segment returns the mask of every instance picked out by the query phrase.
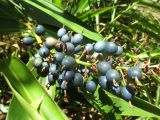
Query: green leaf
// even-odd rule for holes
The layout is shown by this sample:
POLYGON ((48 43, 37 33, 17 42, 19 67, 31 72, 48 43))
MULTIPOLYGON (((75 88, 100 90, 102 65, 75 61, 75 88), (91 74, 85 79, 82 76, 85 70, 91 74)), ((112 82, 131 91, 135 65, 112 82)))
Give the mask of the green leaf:
POLYGON ((139 3, 150 7, 152 8, 156 8, 156 9, 160 10, 160 3, 150 0, 139 0, 139 3))
POLYGON ((74 14, 75 15, 79 14, 77 13, 82 13, 86 8, 87 7, 89 6, 89 0, 80 0, 80 1, 74 14))
POLYGON ((23 120, 30 120, 30 118, 28 114, 21 105, 18 101, 16 97, 14 95, 12 98, 11 104, 10 102, 9 110, 7 114, 6 120, 19 120, 23 118, 23 120), (15 116, 15 113, 19 113, 17 114, 15 116))
POLYGON ((17 99, 20 99, 19 102, 22 101, 22 106, 28 108, 27 107, 26 104, 35 106, 33 107, 35 108, 39 108, 39 110, 38 110, 41 116, 43 116, 44 119, 61 120, 67 119, 63 112, 60 109, 57 105, 48 95, 31 73, 24 63, 23 63, 18 59, 14 57, 9 60, 3 61, 1 59, 0 63, 0 67, 1 65, 0 71, 4 73, 2 74, 5 74, 7 80, 10 81, 7 83, 11 85, 9 86, 13 88, 11 89, 14 90, 15 95, 17 95, 17 99), (24 106, 23 105, 23 103, 25 103, 24 106), (41 99, 41 103, 40 101, 41 99))
POLYGON ((97 33, 91 28, 84 23, 82 22, 78 19, 70 14, 66 12, 54 5, 45 0, 36 0, 32 1, 24 0, 23 1, 19 1, 23 6, 28 14, 39 21, 44 24, 48 24, 53 26, 58 25, 60 27, 62 27, 62 25, 58 24, 59 22, 64 25, 71 29, 72 30, 78 33, 81 33, 83 31, 85 32, 82 34, 90 39, 97 41, 101 39, 103 39, 101 35, 97 33))

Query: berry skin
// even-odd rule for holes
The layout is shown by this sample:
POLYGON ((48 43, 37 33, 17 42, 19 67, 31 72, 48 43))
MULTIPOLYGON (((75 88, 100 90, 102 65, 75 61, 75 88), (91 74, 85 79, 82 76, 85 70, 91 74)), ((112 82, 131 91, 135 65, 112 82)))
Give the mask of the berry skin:
POLYGON ((99 76, 98 79, 99 84, 102 88, 106 89, 107 87, 107 81, 106 76, 99 76))
POLYGON ((61 63, 64 57, 64 54, 60 52, 56 52, 54 55, 55 60, 59 63, 61 63))
POLYGON ((116 95, 120 94, 121 89, 118 83, 117 83, 112 86, 112 90, 116 95))
POLYGON ((56 79, 57 78, 53 75, 51 74, 49 75, 48 76, 48 81, 50 85, 53 85, 55 83, 56 79))
POLYGON ((68 81, 72 81, 74 77, 75 73, 72 71, 66 71, 64 76, 64 80, 68 81))
POLYGON ((66 51, 68 54, 72 54, 74 52, 74 48, 75 48, 73 44, 68 42, 66 44, 66 51))
POLYGON ((111 42, 107 42, 105 46, 103 54, 108 55, 113 55, 117 52, 118 48, 118 47, 115 43, 111 42))
POLYGON ((36 57, 33 62, 33 66, 36 67, 36 68, 41 66, 43 61, 41 57, 36 57))
POLYGON ((42 57, 47 57, 50 53, 49 49, 45 47, 41 47, 39 50, 39 55, 42 57))
POLYGON ((66 29, 64 28, 60 28, 57 33, 57 36, 60 37, 61 37, 66 34, 66 29))
POLYGON ((107 62, 111 65, 112 65, 114 61, 114 59, 112 58, 107 62))
POLYGON ((133 91, 130 87, 124 86, 126 87, 122 87, 120 93, 121 91, 121 96, 126 100, 131 100, 133 96, 133 91))
POLYGON ((62 36, 61 41, 64 42, 70 42, 70 38, 71 40, 70 36, 67 35, 69 34, 66 34, 62 36))
POLYGON ((52 64, 49 68, 49 73, 53 74, 54 75, 58 75, 58 68, 56 64, 52 64))
POLYGON ((56 43, 56 39, 52 37, 47 37, 45 42, 45 46, 50 49, 52 49, 56 43))
POLYGON ((67 89, 67 85, 68 83, 64 80, 63 82, 62 80, 61 86, 60 84, 61 89, 66 90, 67 89))
POLYGON ((88 54, 93 54, 94 51, 93 44, 88 44, 85 46, 85 50, 86 50, 88 54))
POLYGON ((75 73, 74 80, 72 81, 74 86, 81 86, 83 83, 83 76, 79 73, 75 73))
POLYGON ((82 50, 82 46, 81 45, 77 45, 74 50, 75 55, 76 54, 82 50))
POLYGON ((123 48, 120 46, 118 46, 118 48, 115 54, 116 55, 118 56, 122 54, 123 52, 123 48))
POLYGON ((43 63, 42 61, 42 68, 47 69, 49 68, 49 62, 48 61, 44 61, 43 63))
POLYGON ((105 75, 108 70, 111 69, 111 65, 107 62, 103 61, 101 61, 97 64, 97 68, 100 74, 105 75))
POLYGON ((42 25, 38 25, 35 29, 35 33, 38 35, 44 35, 45 33, 45 29, 42 25))
POLYGON ((90 92, 95 92, 96 90, 96 85, 94 81, 87 81, 86 86, 86 90, 90 92))
POLYGON ((62 64, 62 65, 66 67, 68 69, 72 68, 75 62, 73 58, 74 57, 68 56, 64 58, 63 57, 62 64))
POLYGON ((118 71, 113 69, 109 69, 106 74, 106 79, 107 77, 108 82, 112 82, 114 80, 118 81, 120 78, 119 72, 118 71))
POLYGON ((106 43, 103 41, 99 41, 95 43, 97 44, 94 45, 94 50, 99 53, 103 52, 103 51, 105 48, 106 43))
POLYGON ((75 37, 73 39, 73 43, 78 44, 82 42, 83 40, 83 35, 81 34, 76 34, 72 37, 75 37))
POLYGON ((22 40, 23 44, 28 46, 33 44, 34 43, 34 39, 31 37, 24 37, 22 40))
POLYGON ((128 71, 128 77, 132 79, 132 78, 137 77, 139 79, 143 78, 142 77, 142 71, 139 67, 133 66, 135 67, 130 67, 128 71))

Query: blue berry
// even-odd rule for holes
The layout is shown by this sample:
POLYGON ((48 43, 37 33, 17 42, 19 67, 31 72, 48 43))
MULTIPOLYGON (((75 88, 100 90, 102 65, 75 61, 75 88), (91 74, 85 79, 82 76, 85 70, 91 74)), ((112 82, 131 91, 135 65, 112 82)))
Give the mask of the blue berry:
POLYGON ((36 57, 33 62, 33 66, 36 67, 40 67, 41 66, 43 61, 41 57, 36 57))
POLYGON ((72 43, 68 42, 66 44, 66 53, 68 54, 72 54, 74 51, 74 45, 72 43))
POLYGON ((85 47, 85 51, 86 50, 88 54, 93 54, 94 51, 93 44, 89 44, 91 43, 87 44, 85 47))
POLYGON ((62 36, 61 41, 64 42, 70 42, 71 37, 67 34, 66 34, 62 36))
POLYGON ((108 70, 111 69, 111 65, 108 63, 104 61, 100 61, 97 65, 97 68, 100 74, 105 75, 108 70))
POLYGON ((139 62, 137 66, 138 67, 140 68, 144 66, 146 64, 143 62, 139 62))
POLYGON ((83 35, 81 34, 76 34, 72 37, 75 37, 73 39, 73 43, 78 44, 82 42, 83 40, 83 35))
POLYGON ((107 87, 107 81, 106 76, 99 76, 98 79, 99 84, 102 88, 106 89, 107 87))
POLYGON ((24 37, 22 40, 23 44, 29 46, 27 45, 32 45, 34 43, 34 39, 31 37, 24 37))
POLYGON ((59 63, 61 63, 64 57, 64 54, 60 52, 56 52, 54 55, 55 60, 59 63))
POLYGON ((100 41, 96 42, 96 44, 94 46, 94 50, 99 53, 103 52, 104 49, 106 44, 104 41, 100 41))
POLYGON ((73 58, 74 57, 69 56, 65 56, 67 57, 63 58, 62 63, 62 65, 66 67, 68 69, 72 68, 75 62, 73 58))
POLYGON ((60 28, 57 33, 57 36, 60 37, 61 37, 66 34, 66 29, 64 28, 60 28))
POLYGON ((96 90, 96 83, 93 81, 87 81, 86 86, 86 90, 90 92, 95 92, 96 90))
POLYGON ((106 79, 107 77, 108 82, 112 82, 114 80, 118 81, 120 79, 120 75, 118 71, 113 69, 109 69, 106 74, 106 79))
POLYGON ((75 55, 76 54, 82 50, 82 46, 81 45, 77 45, 74 50, 75 55))
POLYGON ((115 43, 111 42, 107 42, 104 49, 103 54, 108 55, 114 55, 118 49, 118 47, 115 43))
POLYGON ((45 29, 42 25, 38 25, 35 29, 35 33, 38 35, 44 35, 45 33, 45 29))
POLYGON ((112 90, 116 95, 120 94, 121 89, 118 83, 117 83, 112 86, 112 90))
POLYGON ((61 89, 66 90, 67 89, 67 85, 68 83, 64 80, 63 82, 62 80, 61 86, 60 84, 61 89))
POLYGON ((58 70, 59 72, 58 67, 56 64, 52 64, 49 68, 49 73, 53 74, 54 75, 58 75, 58 70))
POLYGON ((56 79, 57 78, 53 75, 51 74, 49 75, 48 76, 48 81, 50 85, 53 85, 55 83, 56 79))
POLYGON ((47 69, 49 68, 49 62, 48 61, 44 61, 43 63, 42 61, 42 68, 47 69))
POLYGON ((120 46, 118 46, 118 48, 115 54, 116 55, 118 56, 122 54, 123 52, 123 48, 120 46))
POLYGON ((50 53, 49 49, 45 47, 41 47, 39 50, 39 55, 42 57, 47 57, 50 53))
POLYGON ((134 66, 130 68, 129 67, 128 73, 128 77, 132 79, 133 78, 137 77, 139 79, 143 78, 142 77, 142 71, 139 67, 135 66, 134 66))
POLYGON ((75 73, 74 80, 73 81, 73 85, 76 86, 81 86, 83 83, 83 76, 79 73, 75 73))
POLYGON ((126 100, 131 100, 133 96, 133 93, 132 93, 130 88, 126 86, 124 87, 122 87, 120 93, 121 91, 121 96, 126 100), (129 89, 130 89, 130 90, 129 91, 129 89))
POLYGON ((45 46, 50 49, 52 49, 56 43, 56 39, 52 37, 47 37, 45 42, 45 46))
POLYGON ((114 59, 112 58, 107 62, 111 65, 112 65, 114 61, 114 59))
POLYGON ((72 71, 66 71, 64 76, 64 80, 68 81, 72 81, 74 77, 75 73, 72 71))

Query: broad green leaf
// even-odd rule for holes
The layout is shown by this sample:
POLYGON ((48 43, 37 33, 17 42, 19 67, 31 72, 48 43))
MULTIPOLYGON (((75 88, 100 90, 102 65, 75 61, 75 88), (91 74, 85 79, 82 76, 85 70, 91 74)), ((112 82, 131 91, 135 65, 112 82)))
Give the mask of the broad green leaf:
POLYGON ((89 8, 89 0, 80 0, 80 1, 74 14, 75 15, 79 14, 77 13, 82 13, 88 6, 89 8))
POLYGON ((156 2, 157 1, 147 0, 139 0, 139 3, 150 7, 152 8, 156 8, 156 9, 160 10, 160 3, 156 2))
POLYGON ((60 120, 65 119, 64 116, 65 116, 63 112, 59 109, 57 105, 48 95, 40 85, 38 82, 27 68, 23 62, 22 62, 18 59, 14 57, 9 60, 3 61, 1 59, 0 63, 0 67, 1 65, 0 71, 3 72, 11 85, 17 92, 17 93, 19 96, 19 98, 27 102, 25 103, 28 104, 33 105, 36 109, 39 105, 39 111, 40 115, 42 115, 44 119, 60 120), (43 98, 40 105, 39 103, 42 97, 43 97, 43 98), (22 95, 22 99, 21 97, 22 95))
POLYGON ((9 110, 7 114, 6 120, 19 120, 23 118, 23 120, 30 120, 30 118, 28 114, 21 105, 18 101, 16 97, 14 95, 12 98, 11 104, 10 102, 9 110), (19 113, 17 114, 15 116, 15 113, 19 113))
POLYGON ((62 27, 63 26, 58 23, 60 23, 66 26, 72 30, 78 33, 82 33, 80 32, 84 31, 83 35, 89 38, 90 39, 97 41, 101 39, 103 39, 101 35, 97 33, 92 29, 84 23, 82 22, 78 19, 70 14, 66 12, 54 5, 45 0, 36 0, 32 1, 24 0, 23 1, 19 1, 23 6, 28 14, 39 21, 44 24, 48 24, 54 26, 62 27))

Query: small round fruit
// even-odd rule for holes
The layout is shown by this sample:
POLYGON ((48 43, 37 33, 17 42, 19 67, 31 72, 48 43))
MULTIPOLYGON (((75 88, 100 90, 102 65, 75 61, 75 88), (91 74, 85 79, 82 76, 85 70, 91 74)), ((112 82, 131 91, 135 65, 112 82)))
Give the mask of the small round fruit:
POLYGON ((87 44, 85 47, 85 51, 86 50, 88 54, 93 54, 94 51, 93 44, 89 44, 91 43, 87 44))
POLYGON ((69 35, 67 34, 66 34, 62 36, 61 41, 64 42, 70 42, 70 38, 71 39, 69 35))
POLYGON ((49 68, 49 73, 50 73, 54 75, 58 75, 58 66, 56 64, 52 64, 49 68))
POLYGON ((38 35, 44 35, 45 33, 45 29, 42 25, 38 25, 35 29, 35 33, 38 35))
POLYGON ((107 42, 104 49, 103 54, 108 55, 114 55, 118 49, 118 47, 115 43, 111 42, 107 42))
POLYGON ((122 86, 120 93, 121 91, 121 96, 126 100, 131 100, 133 96, 133 91, 130 87, 124 86, 123 88, 122 86))
POLYGON ((86 86, 86 90, 90 92, 95 92, 96 90, 96 83, 93 81, 87 81, 86 86))
POLYGON ((99 84, 102 88, 106 89, 107 87, 107 80, 106 76, 99 76, 98 79, 99 84))
POLYGON ((142 71, 139 67, 135 66, 132 66, 134 67, 130 67, 128 71, 128 77, 132 79, 133 78, 137 77, 139 79, 143 78, 142 77, 142 71))
POLYGON ((94 46, 94 50, 99 53, 103 52, 103 51, 105 48, 106 43, 105 42, 101 40, 101 41, 96 42, 96 44, 94 46))
POLYGON ((45 47, 41 47, 39 50, 39 55, 42 57, 47 57, 50 53, 49 49, 45 47))
POLYGON ((62 80, 61 86, 60 84, 61 89, 66 90, 67 89, 67 85, 68 83, 64 80, 63 82, 62 80))
POLYGON ((75 73, 74 79, 73 82, 74 87, 75 86, 79 86, 83 85, 83 76, 79 73, 75 73))
POLYGON ((97 65, 98 72, 103 75, 105 75, 108 70, 111 69, 111 65, 107 62, 103 61, 100 61, 97 65))
POLYGON ((106 74, 106 79, 107 77, 108 82, 112 82, 113 80, 118 81, 120 79, 120 75, 118 71, 114 69, 109 69, 106 74))
POLYGON ((59 63, 61 63, 64 57, 64 54, 60 52, 56 52, 54 55, 55 60, 59 63))
POLYGON ((78 44, 82 42, 83 40, 83 35, 81 34, 76 34, 72 37, 75 37, 73 39, 73 43, 78 44))
POLYGON ((123 48, 120 46, 118 46, 118 48, 115 54, 116 55, 118 56, 122 54, 123 52, 123 48))
POLYGON ((64 76, 64 80, 68 81, 72 81, 74 77, 75 73, 72 71, 66 71, 64 76))
POLYGON ((53 85, 55 83, 56 79, 56 77, 54 75, 50 74, 48 76, 48 81, 50 85, 53 85))
POLYGON ((24 37, 22 40, 23 44, 28 46, 33 44, 34 43, 34 39, 31 37, 24 37))
POLYGON ((36 57, 33 62, 33 66, 36 67, 36 68, 41 66, 43 61, 44 60, 40 57, 36 57))
POLYGON ((57 42, 55 38, 51 37, 47 37, 45 42, 45 46, 50 49, 52 49, 56 43, 57 42))
POLYGON ((73 44, 69 42, 67 42, 66 45, 66 53, 68 54, 72 54, 74 52, 74 48, 75 48, 73 44))
POLYGON ((112 86, 112 90, 116 95, 120 94, 121 89, 118 83, 117 83, 112 86))
POLYGON ((111 65, 112 65, 114 61, 114 59, 112 58, 108 61, 107 62, 111 65))
POLYGON ((42 61, 42 68, 47 69, 49 68, 49 62, 48 61, 44 61, 43 63, 42 61))
POLYGON ((81 45, 77 45, 74 50, 75 55, 76 54, 80 52, 81 50, 82 52, 82 46, 81 45))
POLYGON ((67 57, 63 58, 62 63, 62 65, 66 67, 68 69, 72 68, 75 62, 73 57, 69 56, 65 56, 67 57))
POLYGON ((66 30, 63 26, 63 28, 60 28, 57 33, 57 36, 60 37, 61 37, 66 34, 66 30))

